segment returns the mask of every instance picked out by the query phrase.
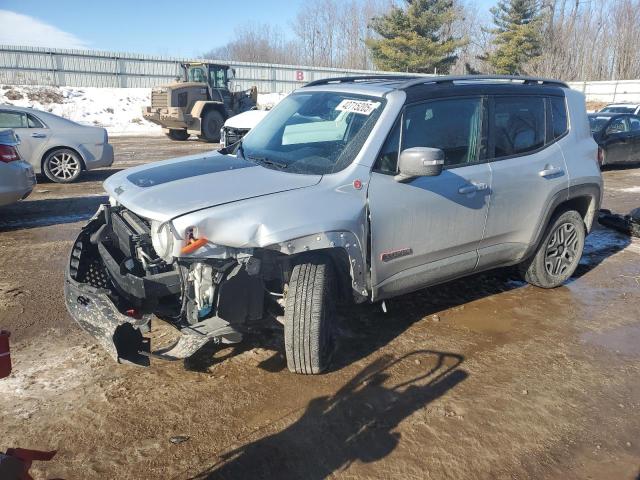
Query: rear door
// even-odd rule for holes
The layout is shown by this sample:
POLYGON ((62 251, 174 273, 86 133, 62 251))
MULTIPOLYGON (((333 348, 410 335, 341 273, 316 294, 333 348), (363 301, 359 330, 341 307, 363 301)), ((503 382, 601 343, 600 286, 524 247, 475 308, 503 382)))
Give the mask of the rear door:
POLYGON ((486 268, 512 262, 520 258, 533 241, 547 206, 554 196, 569 186, 567 170, 562 150, 555 141, 567 134, 567 117, 564 97, 524 96, 493 96, 490 101, 489 118, 489 164, 492 174, 492 194, 485 232, 479 251, 479 268, 486 268))
POLYGON ((481 154, 483 130, 483 99, 478 97, 435 100, 408 106, 383 147, 371 177, 368 193, 371 228, 371 255, 374 298, 382 298, 410 291, 473 271, 477 262, 477 248, 482 237, 488 208, 491 182, 490 171, 481 154), (440 148, 445 152, 445 169, 439 176, 418 178, 406 183, 396 182, 398 151, 417 146, 440 148))
POLYGON ((40 161, 49 137, 49 131, 43 123, 32 114, 23 112, 7 110, 0 110, 0 128, 12 128, 19 137, 20 143, 18 146, 18 150, 23 159, 29 162, 38 173, 40 170, 40 161))

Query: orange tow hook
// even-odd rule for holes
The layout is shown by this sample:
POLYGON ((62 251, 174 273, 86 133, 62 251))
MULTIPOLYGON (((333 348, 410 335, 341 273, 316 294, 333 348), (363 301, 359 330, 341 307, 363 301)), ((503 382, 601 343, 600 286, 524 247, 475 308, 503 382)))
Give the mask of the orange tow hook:
POLYGON ((190 243, 182 248, 181 251, 182 254, 189 254, 194 252, 200 248, 208 243, 208 242, 207 238, 203 237, 198 239, 191 238, 190 243))

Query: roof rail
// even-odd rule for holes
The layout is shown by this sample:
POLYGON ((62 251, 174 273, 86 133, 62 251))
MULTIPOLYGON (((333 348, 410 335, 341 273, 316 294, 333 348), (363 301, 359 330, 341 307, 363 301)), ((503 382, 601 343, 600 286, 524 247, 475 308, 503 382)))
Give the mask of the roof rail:
POLYGON ((412 78, 403 83, 399 88, 404 89, 423 84, 430 83, 440 84, 444 83, 484 81, 501 81, 520 82, 525 85, 543 85, 570 88, 567 84, 559 80, 548 79, 535 77, 523 76, 499 75, 465 75, 461 76, 440 76, 412 78))
POLYGON ((380 74, 378 75, 346 76, 342 77, 334 77, 321 79, 309 82, 303 86, 308 87, 328 84, 333 83, 352 83, 373 80, 394 80, 403 81, 417 80, 421 78, 431 78, 429 77, 420 77, 416 75, 389 75, 380 74))

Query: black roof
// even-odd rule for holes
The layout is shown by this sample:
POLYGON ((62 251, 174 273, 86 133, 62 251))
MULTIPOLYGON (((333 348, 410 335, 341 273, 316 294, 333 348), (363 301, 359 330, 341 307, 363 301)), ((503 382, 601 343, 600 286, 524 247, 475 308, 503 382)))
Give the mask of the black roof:
POLYGON ((522 76, 496 75, 475 75, 453 76, 435 76, 401 75, 381 75, 368 75, 339 77, 329 78, 313 81, 305 85, 305 87, 333 84, 348 83, 384 83, 396 89, 406 90, 416 86, 431 85, 442 85, 490 83, 496 82, 526 85, 551 86, 556 87, 569 88, 567 84, 561 81, 536 77, 522 76))

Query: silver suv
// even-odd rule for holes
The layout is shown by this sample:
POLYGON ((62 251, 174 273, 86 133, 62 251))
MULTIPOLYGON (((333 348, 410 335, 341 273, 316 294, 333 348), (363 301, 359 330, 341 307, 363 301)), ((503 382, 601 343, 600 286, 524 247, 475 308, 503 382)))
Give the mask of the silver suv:
POLYGON ((237 343, 248 328, 275 319, 284 324, 284 342, 289 370, 312 375, 328 368, 336 333, 335 305, 345 301, 376 302, 480 271, 517 264, 528 282, 545 289, 559 286, 574 273, 601 200, 602 181, 597 163, 597 146, 591 136, 582 94, 557 81, 518 77, 404 77, 372 76, 314 81, 285 98, 243 140, 220 151, 165 161, 118 172, 104 183, 111 198, 82 230, 73 247, 65 283, 66 302, 71 315, 119 360, 148 365, 149 357, 186 358, 208 342, 237 343), (147 332, 152 315, 175 326, 181 334, 174 347, 150 354, 147 332))

